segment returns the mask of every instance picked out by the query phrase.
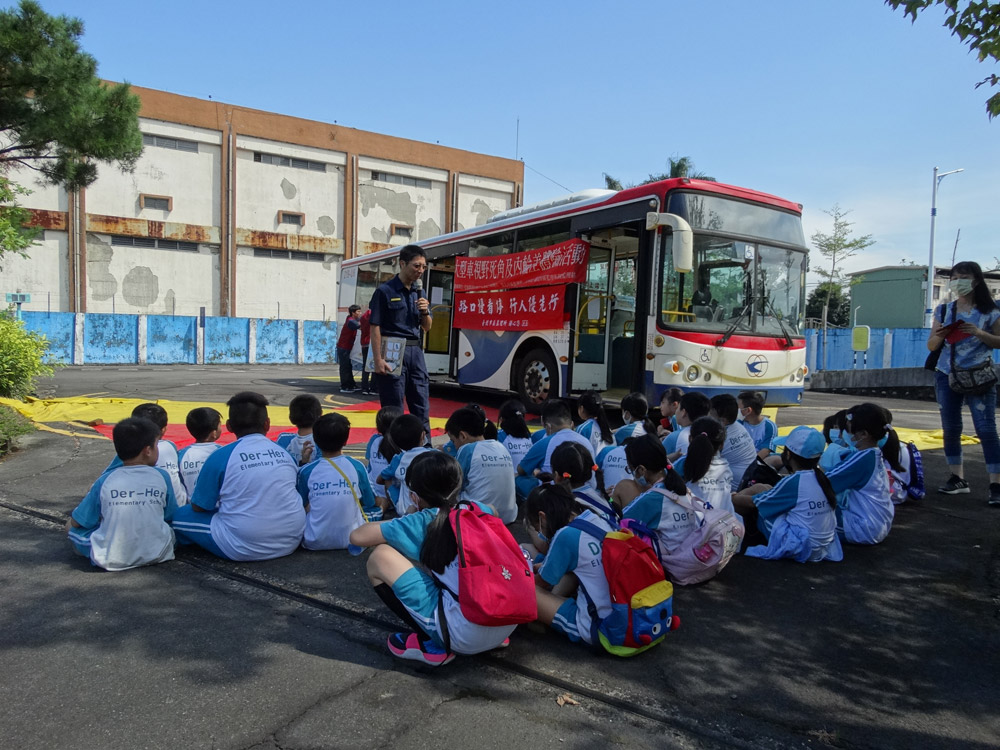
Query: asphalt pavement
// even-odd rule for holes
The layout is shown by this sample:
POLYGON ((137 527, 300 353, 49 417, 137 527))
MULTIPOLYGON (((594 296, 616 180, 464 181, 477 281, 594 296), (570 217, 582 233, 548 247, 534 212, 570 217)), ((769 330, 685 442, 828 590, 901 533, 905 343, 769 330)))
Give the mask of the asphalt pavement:
MULTIPOLYGON (((936 495, 898 507, 892 534, 877 548, 847 547, 844 562, 808 565, 737 557, 713 582, 676 589, 673 607, 683 623, 662 645, 633 659, 614 659, 550 634, 520 627, 506 650, 459 660, 433 671, 395 661, 383 644, 396 625, 368 587, 362 559, 340 552, 306 552, 264 563, 232 563, 183 549, 171 563, 115 574, 98 572, 72 553, 60 525, 113 455, 111 443, 83 424, 63 424, 27 437, 0 465, 0 748, 171 748, 498 747, 721 747, 977 748, 1000 747, 1000 511, 986 506, 986 472, 978 445, 967 448, 966 472, 974 494, 955 497, 936 495)), ((338 394, 334 367, 248 367, 66 368, 40 386, 41 395, 224 401, 237 390, 256 389, 281 406, 300 392, 313 392, 331 406, 350 400, 338 394)), ((816 424, 824 415, 863 399, 809 393, 803 406, 781 410, 779 424, 816 424)), ((884 400, 899 427, 939 428, 935 403, 884 400)), ((924 452, 928 485, 934 487, 948 476, 940 450, 924 452)), ((490 404, 493 397, 436 388, 439 397, 490 404)))

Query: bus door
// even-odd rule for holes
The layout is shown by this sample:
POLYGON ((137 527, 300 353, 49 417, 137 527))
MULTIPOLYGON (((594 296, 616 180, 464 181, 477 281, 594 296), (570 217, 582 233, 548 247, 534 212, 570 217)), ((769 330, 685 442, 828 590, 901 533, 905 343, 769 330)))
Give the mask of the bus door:
POLYGON ((442 262, 436 262, 430 267, 427 294, 433 319, 433 324, 425 339, 425 361, 429 375, 444 375, 453 374, 452 362, 453 353, 452 319, 454 295, 454 278, 453 260, 442 262))
POLYGON ((572 391, 593 390, 602 391, 606 390, 608 377, 609 313, 611 309, 610 280, 613 251, 610 245, 603 247, 599 238, 592 238, 586 280, 578 288, 575 318, 570 326, 574 334, 574 357, 572 373, 572 391))

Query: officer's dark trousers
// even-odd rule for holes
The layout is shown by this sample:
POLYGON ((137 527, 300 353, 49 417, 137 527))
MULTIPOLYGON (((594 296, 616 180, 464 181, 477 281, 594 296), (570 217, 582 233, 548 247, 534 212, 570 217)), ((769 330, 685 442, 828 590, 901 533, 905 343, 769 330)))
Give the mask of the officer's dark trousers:
POLYGON ((374 375, 379 394, 381 406, 397 406, 403 409, 404 395, 409 412, 423 420, 428 442, 430 438, 429 411, 429 378, 425 363, 423 350, 418 346, 406 346, 404 353, 401 376, 384 375, 378 374, 374 375))

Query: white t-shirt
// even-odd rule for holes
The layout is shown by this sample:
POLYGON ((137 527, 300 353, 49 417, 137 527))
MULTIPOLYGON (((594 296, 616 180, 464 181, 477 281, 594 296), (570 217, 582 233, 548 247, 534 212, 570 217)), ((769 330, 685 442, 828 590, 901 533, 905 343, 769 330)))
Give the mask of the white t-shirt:
POLYGON ((695 482, 687 482, 686 486, 689 492, 709 504, 714 508, 725 510, 735 514, 731 496, 733 481, 733 473, 728 463, 717 453, 713 458, 705 475, 699 480, 695 482))
POLYGON ((253 433, 217 450, 204 462, 191 502, 204 510, 219 509, 211 517, 211 532, 213 540, 229 559, 243 561, 272 559, 289 554, 299 546, 305 527, 305 514, 302 499, 296 489, 297 468, 291 455, 262 434, 253 433))
POLYGON ((726 428, 726 437, 724 445, 721 451, 721 455, 729 464, 733 474, 732 491, 736 491, 740 482, 748 467, 754 462, 757 452, 753 439, 742 424, 735 421, 726 428))
POLYGON ((662 484, 658 483, 635 499, 623 511, 623 518, 635 519, 657 534, 662 556, 675 551, 697 524, 696 516, 692 511, 675 502, 672 495, 662 484))
POLYGON ((851 454, 827 474, 838 500, 836 511, 839 528, 848 542, 859 544, 877 544, 889 534, 894 516, 894 506, 891 499, 888 474, 879 448, 870 448, 851 454))
POLYGON ((302 463, 304 449, 307 444, 312 446, 311 461, 320 455, 316 448, 312 434, 304 435, 300 435, 296 432, 285 432, 278 435, 275 441, 278 445, 286 449, 295 460, 296 466, 302 463))
POLYGON ((393 480, 394 484, 388 487, 388 495, 393 501, 398 515, 402 516, 415 511, 417 507, 410 497, 410 492, 405 480, 407 469, 414 458, 421 453, 431 449, 419 446, 396 455, 380 476, 385 480, 393 480))
POLYGON ((218 443, 194 443, 181 450, 178 457, 181 480, 189 495, 193 493, 201 468, 208 456, 213 453, 221 447, 218 443))
POLYGON ((364 465, 355 459, 342 455, 331 459, 321 457, 301 468, 298 475, 297 488, 304 502, 309 504, 302 546, 312 550, 347 549, 350 532, 365 523, 364 508, 373 508, 374 496, 364 465), (333 467, 332 462, 341 470, 333 467))
POLYGON ((531 437, 521 438, 514 437, 505 433, 501 430, 498 434, 498 441, 501 442, 510 454, 515 468, 515 476, 516 474, 516 468, 520 463, 533 445, 531 437))
POLYGON ((378 484, 376 480, 380 473, 387 467, 389 463, 379 451, 384 436, 377 433, 370 438, 366 448, 366 458, 368 465, 368 472, 369 480, 375 496, 383 498, 387 496, 385 485, 378 484))
POLYGON ((826 498, 812 470, 806 470, 785 477, 769 491, 754 496, 753 500, 759 511, 759 527, 769 538, 768 557, 795 557, 804 561, 841 560, 843 555, 837 532, 836 514, 826 498), (794 535, 789 535, 785 547, 781 547, 782 540, 774 540, 772 530, 782 521, 807 531, 803 542, 794 544, 794 535))
POLYGON ((627 469, 627 463, 624 446, 618 446, 611 448, 606 448, 599 456, 597 461, 602 473, 605 492, 609 495, 613 492, 615 485, 622 480, 632 476, 627 469))
POLYGON ((513 461, 507 449, 496 440, 483 440, 465 444, 459 449, 457 457, 464 476, 461 499, 489 505, 506 524, 516 520, 518 510, 516 505, 513 461))
MULTIPOLYGON (((158 457, 155 466, 166 471, 170 479, 173 492, 178 506, 187 505, 189 498, 189 494, 186 490, 181 478, 179 468, 178 451, 173 442, 161 438, 157 443, 158 457)), ((116 455, 104 472, 123 466, 121 459, 116 455)))

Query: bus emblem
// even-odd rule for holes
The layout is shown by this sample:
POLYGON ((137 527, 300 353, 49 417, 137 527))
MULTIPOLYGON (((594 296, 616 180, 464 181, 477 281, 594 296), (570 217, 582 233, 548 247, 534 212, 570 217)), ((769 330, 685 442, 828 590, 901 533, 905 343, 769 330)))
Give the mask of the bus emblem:
POLYGON ((746 363, 748 372, 751 377, 763 377, 767 371, 768 365, 768 360, 763 355, 757 354, 753 354, 748 359, 746 363))

